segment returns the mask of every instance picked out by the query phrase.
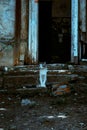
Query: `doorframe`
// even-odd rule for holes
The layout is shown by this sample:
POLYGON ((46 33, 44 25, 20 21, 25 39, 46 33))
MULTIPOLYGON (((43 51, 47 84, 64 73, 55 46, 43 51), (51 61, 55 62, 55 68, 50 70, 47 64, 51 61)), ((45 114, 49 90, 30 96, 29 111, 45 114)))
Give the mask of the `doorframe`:
MULTIPOLYGON (((28 52, 30 60, 30 64, 37 64, 38 62, 38 52, 39 54, 38 49, 38 1, 34 0, 29 0, 29 22, 28 37, 28 52)), ((82 53, 78 50, 80 50, 79 39, 79 0, 71 0, 71 63, 78 64, 79 62, 79 57, 81 54, 79 53, 82 53)))

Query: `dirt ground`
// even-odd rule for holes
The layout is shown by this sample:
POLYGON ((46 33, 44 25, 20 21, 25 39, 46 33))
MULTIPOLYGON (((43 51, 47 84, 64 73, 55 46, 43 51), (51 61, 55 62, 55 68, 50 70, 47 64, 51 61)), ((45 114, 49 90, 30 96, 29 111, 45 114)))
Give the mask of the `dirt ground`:
POLYGON ((86 95, 87 90, 86 85, 82 85, 81 83, 76 83, 72 85, 78 86, 69 94, 67 94, 59 96, 54 96, 47 92, 35 94, 34 93, 30 95, 26 93, 18 94, 20 93, 9 93, 11 94, 4 93, 0 93, 0 130, 87 130, 87 93, 86 95))

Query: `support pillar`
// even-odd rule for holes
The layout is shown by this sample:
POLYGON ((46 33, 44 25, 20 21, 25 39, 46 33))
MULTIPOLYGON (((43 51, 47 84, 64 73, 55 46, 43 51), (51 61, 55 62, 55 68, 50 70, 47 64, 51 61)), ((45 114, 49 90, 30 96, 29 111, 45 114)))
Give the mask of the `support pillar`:
POLYGON ((86 32, 86 0, 80 0, 80 21, 81 25, 80 23, 80 28, 82 32, 86 32))
POLYGON ((33 0, 29 0, 29 21, 28 36, 28 52, 29 60, 29 64, 37 64, 38 62, 38 1, 33 0))
POLYGON ((71 62, 77 64, 78 64, 78 4, 79 6, 78 0, 71 0, 71 62))
POLYGON ((27 49, 25 48, 27 48, 27 44, 28 32, 28 28, 27 30, 28 26, 28 16, 27 18, 28 14, 27 10, 28 6, 28 1, 26 0, 21 0, 21 24, 20 37, 20 64, 25 64, 23 63, 27 61, 25 61, 25 56, 27 52, 26 53, 27 49))
POLYGON ((82 56, 81 58, 81 55, 84 56, 86 52, 85 53, 86 41, 86 25, 87 27, 86 22, 86 17, 87 19, 86 14, 86 0, 80 0, 80 14, 79 12, 80 16, 80 38, 81 36, 80 41, 81 41, 79 46, 79 50, 81 50, 80 53, 81 53, 79 58, 81 61, 82 56), (83 47, 83 52, 82 50, 83 47))

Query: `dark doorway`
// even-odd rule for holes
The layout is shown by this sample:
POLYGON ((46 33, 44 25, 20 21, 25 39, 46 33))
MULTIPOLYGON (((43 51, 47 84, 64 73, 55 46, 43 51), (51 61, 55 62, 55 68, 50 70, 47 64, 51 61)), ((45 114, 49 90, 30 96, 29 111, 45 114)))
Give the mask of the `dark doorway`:
POLYGON ((52 14, 52 4, 53 4, 52 0, 44 0, 46 1, 42 0, 39 3, 39 62, 54 63, 65 63, 70 61, 71 49, 71 21, 70 16, 68 17, 63 16, 57 17, 53 17, 52 14))
POLYGON ((50 50, 51 36, 51 22, 52 12, 51 14, 52 9, 52 5, 51 1, 47 1, 41 0, 39 3, 39 61, 42 62, 46 61, 48 64, 50 61, 50 50))

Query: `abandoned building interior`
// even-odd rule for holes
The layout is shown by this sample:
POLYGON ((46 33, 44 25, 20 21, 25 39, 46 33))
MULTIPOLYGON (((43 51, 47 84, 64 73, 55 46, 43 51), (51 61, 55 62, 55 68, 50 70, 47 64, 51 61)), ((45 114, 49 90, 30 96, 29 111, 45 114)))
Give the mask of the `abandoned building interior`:
POLYGON ((87 60, 87 34, 86 36, 87 30, 87 24, 86 26, 87 20, 86 14, 87 10, 86 5, 86 0, 34 0, 0 0, 0 66, 4 66, 25 65, 31 65, 38 64, 42 62, 46 62, 47 64, 60 63, 70 63, 79 64, 82 60, 83 62, 87 60))

